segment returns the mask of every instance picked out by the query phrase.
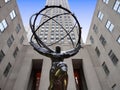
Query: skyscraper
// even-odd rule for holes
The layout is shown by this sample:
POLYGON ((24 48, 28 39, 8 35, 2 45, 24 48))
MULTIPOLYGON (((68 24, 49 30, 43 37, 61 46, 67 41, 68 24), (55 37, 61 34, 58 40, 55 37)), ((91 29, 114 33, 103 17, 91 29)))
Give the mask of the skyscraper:
MULTIPOLYGON (((64 39, 63 39, 60 41, 59 40, 65 36, 66 34, 65 30, 64 29, 68 30, 67 31, 67 32, 71 30, 74 26, 74 21, 72 19, 74 18, 71 18, 72 16, 68 14, 64 14, 65 12, 65 10, 58 8, 50 8, 52 9, 48 9, 43 12, 44 15, 45 13, 48 17, 44 16, 42 16, 40 23, 40 24, 44 22, 48 19, 49 19, 49 17, 52 17, 56 15, 63 14, 63 15, 58 16, 54 18, 53 18, 54 20, 50 19, 52 20, 50 20, 43 25, 42 26, 39 31, 38 34, 38 35, 43 42, 48 43, 55 43, 55 42, 59 41, 58 44, 60 45, 63 44, 68 44, 68 42, 70 46, 70 41, 71 43, 69 36, 68 36, 64 39), (55 19, 57 21, 54 21, 55 19)), ((63 0, 48 0, 46 3, 46 5, 50 6, 53 5, 61 6, 66 8, 69 9, 68 3, 67 0, 61 1, 63 0)), ((74 40, 78 38, 76 30, 73 30, 70 34, 71 34, 71 38, 73 41, 74 42, 77 40, 74 40)), ((76 27, 74 28, 76 29, 76 27)))
POLYGON ((96 71, 98 75, 99 80, 103 89, 104 90, 119 90, 120 88, 120 67, 120 61, 119 63, 120 57, 120 23, 120 0, 98 0, 98 2, 96 6, 95 12, 94 13, 93 18, 90 29, 87 40, 87 43, 91 43, 91 46, 96 53, 97 57, 97 59, 92 62, 96 65, 97 62, 98 64, 99 69, 97 70, 96 71))

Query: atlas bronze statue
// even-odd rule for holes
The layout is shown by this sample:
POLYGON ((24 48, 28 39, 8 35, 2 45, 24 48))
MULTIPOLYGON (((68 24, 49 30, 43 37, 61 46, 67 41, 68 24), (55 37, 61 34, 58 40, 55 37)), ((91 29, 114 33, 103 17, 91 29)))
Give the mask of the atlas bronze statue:
POLYGON ((77 19, 74 14, 73 14, 67 9, 61 6, 47 6, 40 11, 32 16, 31 15, 30 21, 30 25, 33 35, 31 37, 30 44, 33 46, 34 50, 43 55, 50 58, 52 63, 51 68, 49 74, 50 85, 48 89, 49 90, 67 90, 68 80, 68 76, 67 72, 68 68, 66 62, 65 64, 64 59, 68 58, 77 54, 79 51, 81 47, 81 41, 80 43, 81 37, 81 28, 79 23, 77 19), (58 24, 66 33, 66 35, 64 37, 57 41, 51 44, 52 43, 48 44, 44 44, 46 43, 42 41, 37 33, 38 29, 39 31, 40 29, 45 23, 49 21, 50 20, 52 20, 58 24), (72 29, 68 32, 59 22, 54 19, 56 17, 58 17, 62 15, 71 15, 76 22, 72 29), (72 49, 64 51, 65 52, 62 52, 61 47, 57 45, 56 46, 55 50, 54 50, 49 46, 51 46, 58 43, 60 41, 66 37, 69 36, 70 39, 72 43, 73 47, 72 49), (64 10, 64 13, 62 13, 52 16, 52 17, 46 14, 45 12, 46 12, 52 9, 54 9, 57 8, 64 10), (70 33, 75 29, 73 28, 78 27, 77 29, 78 35, 78 39, 76 43, 74 43, 70 35, 70 33), (48 18, 47 19, 43 22, 36 28, 36 21, 39 15, 41 15, 48 18), (34 19, 34 20, 31 19, 35 18, 34 19))

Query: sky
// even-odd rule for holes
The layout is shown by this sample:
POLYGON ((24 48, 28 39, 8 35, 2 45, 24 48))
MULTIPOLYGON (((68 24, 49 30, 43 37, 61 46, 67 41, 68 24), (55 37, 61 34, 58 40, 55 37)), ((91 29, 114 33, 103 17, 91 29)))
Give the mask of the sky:
MULTIPOLYGON (((68 1, 70 8, 71 12, 73 12, 77 18, 82 28, 82 34, 83 42, 85 42, 89 31, 90 26, 94 12, 96 6, 97 0, 68 0, 68 1)), ((29 26, 29 20, 31 16, 35 13, 39 11, 43 8, 45 7, 46 1, 47 0, 16 0, 19 8, 20 12, 23 22, 23 23, 25 27, 29 26)))

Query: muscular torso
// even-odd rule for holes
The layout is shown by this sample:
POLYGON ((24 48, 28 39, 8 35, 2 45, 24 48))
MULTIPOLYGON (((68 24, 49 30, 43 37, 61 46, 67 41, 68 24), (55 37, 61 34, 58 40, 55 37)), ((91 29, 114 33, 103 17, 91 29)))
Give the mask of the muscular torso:
POLYGON ((63 62, 64 58, 61 54, 62 53, 53 53, 53 55, 54 56, 50 57, 53 63, 54 62, 61 62, 59 61, 63 62))

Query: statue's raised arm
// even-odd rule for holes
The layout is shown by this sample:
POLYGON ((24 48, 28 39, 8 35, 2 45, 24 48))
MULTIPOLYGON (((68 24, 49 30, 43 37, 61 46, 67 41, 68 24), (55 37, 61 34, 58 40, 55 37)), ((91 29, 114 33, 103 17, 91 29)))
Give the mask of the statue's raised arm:
POLYGON ((75 48, 69 51, 67 51, 61 55, 63 56, 61 57, 68 58, 77 54, 79 51, 81 47, 81 45, 79 43, 75 48))
POLYGON ((45 48, 43 48, 39 46, 31 41, 30 44, 33 46, 34 50, 43 55, 48 57, 52 57, 52 54, 50 54, 54 52, 52 51, 51 51, 45 48))

